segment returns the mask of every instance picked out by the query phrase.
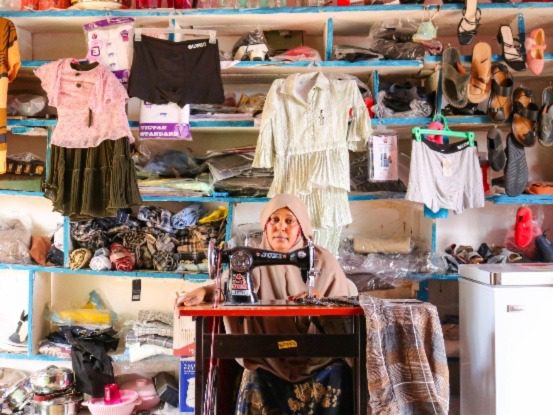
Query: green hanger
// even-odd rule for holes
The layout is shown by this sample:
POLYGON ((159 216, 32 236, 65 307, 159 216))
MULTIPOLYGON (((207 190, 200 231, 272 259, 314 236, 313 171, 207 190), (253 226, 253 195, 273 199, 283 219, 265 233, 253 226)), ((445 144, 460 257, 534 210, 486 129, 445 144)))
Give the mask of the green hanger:
POLYGON ((421 141, 424 135, 432 134, 435 135, 441 135, 447 137, 451 137, 464 138, 469 140, 469 146, 474 147, 476 146, 475 141, 475 132, 470 132, 454 131, 449 129, 448 124, 446 118, 441 114, 439 114, 434 117, 434 121, 440 120, 444 126, 443 130, 428 129, 419 127, 412 127, 412 133, 417 142, 421 141))

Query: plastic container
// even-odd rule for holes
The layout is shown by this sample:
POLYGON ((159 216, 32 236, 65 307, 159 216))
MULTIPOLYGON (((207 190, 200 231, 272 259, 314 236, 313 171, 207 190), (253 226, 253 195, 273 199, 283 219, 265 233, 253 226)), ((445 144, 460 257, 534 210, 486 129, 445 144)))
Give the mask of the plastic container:
POLYGON ((103 398, 97 399, 92 399, 92 400, 83 402, 82 405, 88 407, 92 415, 129 415, 133 412, 134 408, 142 403, 137 392, 131 390, 121 389, 120 391, 121 403, 106 404, 103 398))
POLYGON ((136 406, 136 411, 145 410, 149 410, 155 407, 160 403, 160 399, 157 393, 153 383, 151 380, 144 378, 140 378, 125 383, 121 385, 122 388, 130 390, 137 392, 142 402, 141 404, 136 406))

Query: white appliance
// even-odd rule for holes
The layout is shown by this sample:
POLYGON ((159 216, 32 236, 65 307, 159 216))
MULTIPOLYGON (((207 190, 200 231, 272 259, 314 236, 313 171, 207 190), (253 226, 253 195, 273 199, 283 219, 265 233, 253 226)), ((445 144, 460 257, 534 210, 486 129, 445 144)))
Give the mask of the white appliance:
POLYGON ((461 415, 538 415, 553 414, 553 264, 484 264, 480 265, 464 265, 460 266, 459 294, 460 316, 460 337, 461 415))

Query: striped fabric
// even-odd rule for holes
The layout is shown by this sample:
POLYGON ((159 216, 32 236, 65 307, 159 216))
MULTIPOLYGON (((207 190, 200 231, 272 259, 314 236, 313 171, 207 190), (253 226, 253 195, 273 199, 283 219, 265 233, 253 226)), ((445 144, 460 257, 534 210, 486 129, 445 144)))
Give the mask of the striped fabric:
POLYGON ((436 307, 432 304, 419 302, 402 302, 382 300, 366 295, 360 295, 360 304, 365 313, 367 332, 366 346, 368 391, 370 397, 369 404, 373 414, 384 415, 447 415, 449 407, 449 375, 443 335, 436 307))

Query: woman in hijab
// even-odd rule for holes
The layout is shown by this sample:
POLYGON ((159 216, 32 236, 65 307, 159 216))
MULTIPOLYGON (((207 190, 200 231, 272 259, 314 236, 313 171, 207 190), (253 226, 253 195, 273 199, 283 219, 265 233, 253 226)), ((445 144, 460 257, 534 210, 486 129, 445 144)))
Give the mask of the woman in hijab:
MULTIPOLYGON (((328 358, 250 358, 237 360, 244 368, 236 409, 236 415, 257 414, 309 414, 332 415, 353 413, 352 382, 351 370, 344 361, 328 358)), ((306 207, 298 197, 287 194, 278 194, 262 210, 260 219, 264 227, 263 238, 259 248, 283 252, 289 252, 304 247, 313 234, 306 207)), ((307 288, 298 267, 291 265, 272 265, 253 268, 253 286, 260 300, 286 299, 306 296, 307 288)), ((225 322, 226 330, 231 333, 270 334, 316 333, 320 331, 308 318, 227 318, 225 322)), ((315 253, 315 294, 324 297, 348 296, 347 280, 335 257, 326 249, 316 246, 315 253)), ((195 290, 177 300, 177 305, 194 305, 213 299, 214 285, 209 285, 195 290)), ((327 333, 341 331, 330 319, 317 325, 327 333)))

